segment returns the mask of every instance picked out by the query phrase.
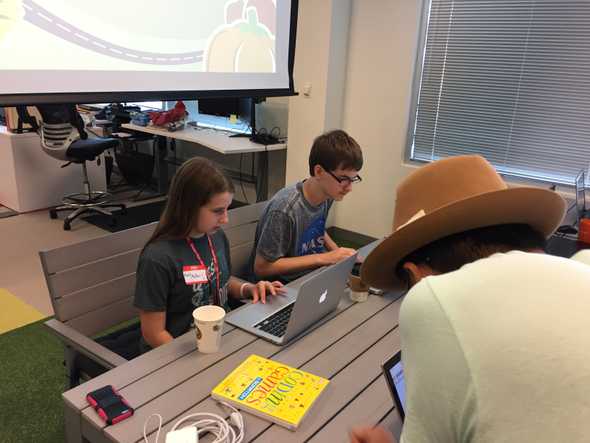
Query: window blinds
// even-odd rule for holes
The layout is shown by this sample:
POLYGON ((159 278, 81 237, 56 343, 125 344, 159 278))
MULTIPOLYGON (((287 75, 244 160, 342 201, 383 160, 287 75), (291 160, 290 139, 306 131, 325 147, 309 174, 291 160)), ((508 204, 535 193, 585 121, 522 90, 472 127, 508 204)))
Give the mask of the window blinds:
POLYGON ((409 141, 410 159, 429 161, 450 156, 474 153, 483 155, 502 173, 558 183, 573 184, 575 175, 583 168, 587 168, 590 160, 590 1, 547 0, 432 0, 424 12, 428 14, 425 41, 419 59, 416 105, 413 109, 409 141))

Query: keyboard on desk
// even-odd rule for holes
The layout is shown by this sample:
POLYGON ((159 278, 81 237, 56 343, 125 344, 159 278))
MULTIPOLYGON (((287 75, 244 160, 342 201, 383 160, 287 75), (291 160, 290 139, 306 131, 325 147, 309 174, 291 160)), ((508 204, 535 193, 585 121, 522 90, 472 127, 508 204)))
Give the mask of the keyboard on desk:
POLYGON ((295 303, 292 303, 278 311, 259 323, 254 326, 261 330, 277 337, 281 337, 285 334, 288 323, 295 303))

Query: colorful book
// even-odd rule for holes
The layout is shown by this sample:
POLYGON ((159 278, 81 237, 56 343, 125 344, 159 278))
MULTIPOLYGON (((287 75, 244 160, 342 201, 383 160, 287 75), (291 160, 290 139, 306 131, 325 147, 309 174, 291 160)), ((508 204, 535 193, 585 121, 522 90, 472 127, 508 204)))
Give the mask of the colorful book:
POLYGON ((329 380, 266 358, 255 355, 251 355, 235 369, 218 385, 212 390, 212 397, 218 400, 230 403, 239 409, 245 410, 266 419, 292 430, 296 429, 318 397, 328 384, 329 380))

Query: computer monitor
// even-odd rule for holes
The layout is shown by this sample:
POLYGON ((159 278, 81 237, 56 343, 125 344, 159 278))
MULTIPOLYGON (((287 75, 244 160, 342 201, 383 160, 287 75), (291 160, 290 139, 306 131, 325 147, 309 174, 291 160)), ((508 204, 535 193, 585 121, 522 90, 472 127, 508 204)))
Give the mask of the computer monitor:
POLYGON ((199 114, 213 115, 217 116, 228 117, 232 115, 243 117, 249 116, 250 108, 250 98, 214 98, 210 99, 198 99, 198 110, 199 114))
POLYGON ((585 171, 583 168, 576 177, 575 182, 576 204, 577 213, 578 219, 584 216, 586 210, 585 195, 585 171))
POLYGON ((251 98, 213 98, 211 99, 200 99, 197 101, 198 113, 195 117, 197 121, 198 126, 223 130, 248 135, 252 134, 254 109, 254 100, 251 98), (238 118, 234 121, 230 121, 229 117, 233 115, 238 118))

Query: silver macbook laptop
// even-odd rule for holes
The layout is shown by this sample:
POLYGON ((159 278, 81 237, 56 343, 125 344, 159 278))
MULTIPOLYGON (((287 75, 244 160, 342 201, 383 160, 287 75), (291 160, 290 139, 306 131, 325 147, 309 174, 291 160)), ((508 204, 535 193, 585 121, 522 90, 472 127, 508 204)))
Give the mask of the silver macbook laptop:
POLYGON ((346 286, 349 275, 356 260, 356 254, 331 266, 327 267, 312 275, 297 289, 286 287, 287 291, 285 295, 268 298, 266 304, 259 303, 246 305, 229 313, 226 317, 226 321, 230 324, 279 345, 285 344, 293 338, 299 335, 328 314, 336 309, 346 286))

